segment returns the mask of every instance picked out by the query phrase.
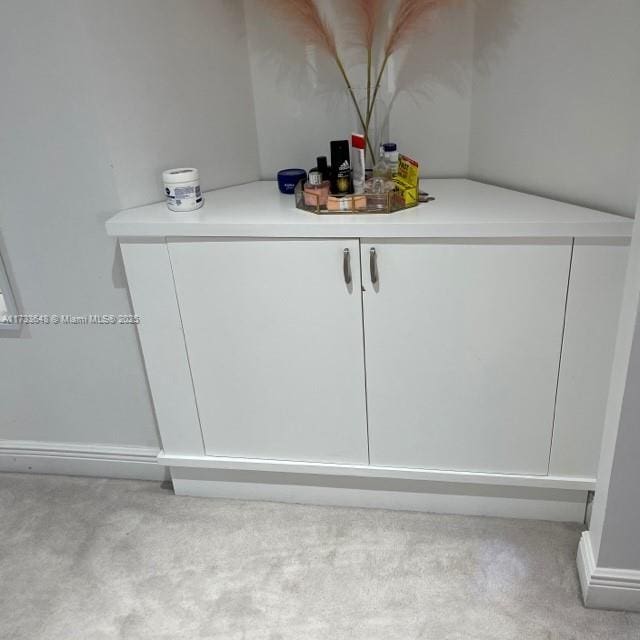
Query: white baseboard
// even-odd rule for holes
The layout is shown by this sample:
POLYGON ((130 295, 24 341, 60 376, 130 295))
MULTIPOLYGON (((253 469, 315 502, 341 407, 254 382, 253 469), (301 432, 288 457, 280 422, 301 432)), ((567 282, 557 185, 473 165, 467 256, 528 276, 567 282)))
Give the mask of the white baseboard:
POLYGON ((591 540, 590 531, 585 531, 582 535, 578 549, 577 562, 584 603, 589 608, 634 611, 640 612, 640 571, 611 568, 602 568, 596 566, 591 540))
POLYGON ((358 478, 332 478, 294 474, 251 473, 223 470, 192 469, 171 466, 171 475, 175 494, 189 496, 268 501, 336 506, 417 511, 448 514, 475 515, 574 522, 583 522, 587 493, 583 491, 518 487, 494 487, 445 482, 423 482, 358 478))
POLYGON ((159 464, 173 468, 178 467, 226 471, 284 473, 294 475, 299 474, 392 480, 413 480, 423 482, 442 482, 446 483, 520 487, 547 489, 567 489, 581 492, 595 490, 596 486, 596 478, 582 477, 472 472, 395 467, 361 464, 333 463, 211 456, 174 455, 161 451, 158 457, 159 464))
POLYGON ((71 475, 161 481, 168 478, 167 470, 157 463, 158 449, 144 447, 83 444, 0 440, 0 472, 6 472, 71 475))

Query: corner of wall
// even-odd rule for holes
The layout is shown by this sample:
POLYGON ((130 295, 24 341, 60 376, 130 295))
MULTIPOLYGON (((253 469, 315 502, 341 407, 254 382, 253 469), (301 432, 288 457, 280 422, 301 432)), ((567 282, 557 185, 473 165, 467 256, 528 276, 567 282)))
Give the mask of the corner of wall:
POLYGON ((253 131, 255 142, 256 164, 256 180, 260 180, 264 178, 263 166, 258 131, 258 125, 255 98, 255 72, 250 43, 250 31, 247 16, 247 0, 242 0, 240 4, 245 36, 245 46, 249 76, 251 99, 251 109, 253 116, 253 131))
POLYGON ((474 179, 473 157, 472 151, 473 149, 474 115, 474 102, 477 74, 477 66, 476 62, 477 56, 478 26, 479 5, 475 2, 470 2, 470 11, 471 15, 470 19, 472 24, 471 32, 470 55, 471 53, 470 74, 469 101, 469 132, 467 144, 467 168, 466 177, 474 179))

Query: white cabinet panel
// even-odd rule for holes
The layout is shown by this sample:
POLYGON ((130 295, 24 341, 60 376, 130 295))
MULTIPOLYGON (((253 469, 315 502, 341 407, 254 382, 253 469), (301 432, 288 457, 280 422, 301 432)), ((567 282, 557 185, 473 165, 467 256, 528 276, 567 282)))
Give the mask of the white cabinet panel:
POLYGON ((206 451, 207 455, 313 461, 363 463, 368 462, 360 281, 359 244, 357 240, 201 239, 168 241, 206 451), (344 250, 350 251, 351 284, 346 284, 344 250))
POLYGON ((547 474, 572 240, 431 240, 419 241, 362 241, 363 293, 366 344, 367 386, 371 463, 376 465, 503 473, 547 474), (376 251, 378 283, 372 284, 371 249, 376 251))
POLYGON ((121 241, 121 252, 125 264, 130 293, 135 312, 142 319, 137 328, 144 357, 146 371, 163 448, 166 454, 195 456, 204 454, 203 444, 180 318, 172 277, 171 263, 165 242, 152 239, 135 241, 121 241))
POLYGON ((551 475, 575 476, 595 478, 597 473, 609 387, 629 246, 628 240, 615 240, 577 239, 574 246, 558 390, 550 470, 551 475))

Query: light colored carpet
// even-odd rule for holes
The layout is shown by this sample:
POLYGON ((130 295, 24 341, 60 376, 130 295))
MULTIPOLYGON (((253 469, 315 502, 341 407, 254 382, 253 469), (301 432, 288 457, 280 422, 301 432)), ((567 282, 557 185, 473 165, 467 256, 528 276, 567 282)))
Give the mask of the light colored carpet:
POLYGON ((578 526, 544 522, 183 498, 176 497, 156 483, 43 476, 0 474, 0 637, 12 640, 194 639, 217 638, 228 640, 409 640, 530 640, 545 639, 605 640, 640 639, 640 615, 585 610, 581 605, 574 559, 580 532, 578 526))

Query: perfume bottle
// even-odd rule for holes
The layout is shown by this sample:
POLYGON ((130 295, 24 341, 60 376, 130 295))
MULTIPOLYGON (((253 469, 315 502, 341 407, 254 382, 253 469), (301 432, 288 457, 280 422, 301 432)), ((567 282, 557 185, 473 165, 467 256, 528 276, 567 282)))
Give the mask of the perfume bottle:
POLYGON ((315 169, 322 174, 322 180, 326 181, 330 180, 330 169, 328 165, 326 156, 318 156, 317 159, 317 165, 315 169))
POLYGON ((309 172, 307 181, 304 186, 304 199, 305 205, 317 207, 317 206, 326 207, 330 189, 330 182, 327 180, 323 180, 322 174, 319 170, 315 169, 309 172))

